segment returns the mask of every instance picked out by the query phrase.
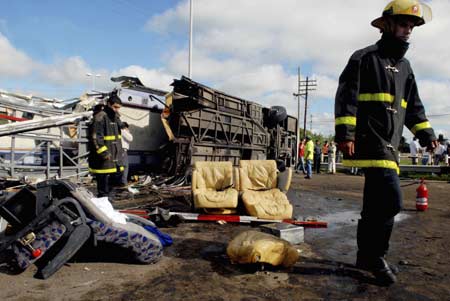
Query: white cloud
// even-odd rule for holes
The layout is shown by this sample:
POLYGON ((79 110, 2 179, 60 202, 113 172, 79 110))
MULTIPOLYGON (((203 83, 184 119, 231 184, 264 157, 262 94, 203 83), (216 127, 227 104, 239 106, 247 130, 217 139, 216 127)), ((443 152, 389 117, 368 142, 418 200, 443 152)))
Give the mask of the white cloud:
POLYGON ((418 85, 420 89, 420 96, 428 114, 433 114, 433 115, 445 113, 450 113, 450 101, 447 100, 450 93, 450 79, 444 81, 422 80, 418 81, 418 85))
POLYGON ((448 13, 450 10, 450 1, 446 0, 433 0, 430 4, 433 10, 433 19, 430 23, 414 29, 411 41, 411 48, 409 52, 409 56, 412 62, 416 75, 430 77, 428 78, 446 79, 450 79, 450 41, 448 38, 448 30, 450 27, 450 21, 448 13))
POLYGON ((80 57, 76 56, 61 60, 59 59, 51 65, 45 65, 41 64, 39 70, 41 77, 45 79, 49 82, 57 84, 70 85, 76 83, 81 83, 86 81, 86 74, 92 71, 91 69, 85 61, 80 57))
POLYGON ((132 65, 113 72, 112 71, 112 76, 127 76, 138 77, 144 85, 154 88, 159 89, 166 91, 170 91, 171 89, 170 85, 175 77, 167 73, 162 70, 152 69, 147 69, 140 66, 132 65))
MULTIPOLYGON (((352 53, 377 41, 380 36, 378 30, 370 25, 371 21, 381 15, 387 1, 383 0, 370 1, 350 0, 343 1, 325 0, 319 4, 309 1, 287 0, 275 2, 270 0, 222 1, 217 0, 196 0, 194 10, 194 33, 193 78, 228 93, 260 102, 266 105, 276 102, 287 107, 290 114, 296 115, 297 109, 296 102, 292 100, 292 94, 296 89, 297 76, 286 69, 299 65, 308 65, 307 70, 312 70, 311 78, 317 79, 318 84, 317 91, 311 92, 311 109, 319 114, 333 114, 337 79, 352 53)), ((434 0, 429 2, 434 12, 434 21, 416 29, 412 36, 410 49, 407 56, 410 60, 419 82, 419 89, 428 112, 450 112, 450 108, 441 99, 450 92, 447 84, 450 79, 450 40, 445 38, 450 24, 447 14, 450 9, 450 0, 434 0)), ((149 29, 164 34, 185 34, 185 49, 173 52, 172 58, 168 65, 168 69, 185 75, 187 68, 187 34, 189 11, 189 1, 183 1, 175 7, 151 18, 147 24, 149 29)), ((325 126, 321 127, 328 132, 332 126, 325 126)))
POLYGON ((7 38, 0 33, 0 77, 22 77, 30 75, 32 73, 34 65, 35 65, 32 59, 24 52, 13 47, 7 38))
MULTIPOLYGON (((42 84, 53 86, 58 91, 69 91, 62 87, 76 86, 83 86, 88 90, 95 84, 96 90, 107 90, 112 88, 115 84, 110 81, 111 76, 125 75, 139 77, 144 84, 148 86, 165 90, 170 90, 170 83, 172 83, 174 76, 159 69, 149 69, 139 66, 128 66, 115 71, 104 69, 93 69, 83 58, 76 56, 65 58, 59 58, 50 64, 45 64, 34 60, 24 52, 16 49, 9 41, 9 40, 0 33, 0 76, 11 78, 14 77, 18 78, 35 75, 37 76, 42 84), (94 78, 87 76, 87 73, 98 75, 94 78)), ((35 87, 28 89, 18 85, 18 90, 24 93, 31 93, 45 96, 48 92, 48 87, 40 91, 35 87)))
MULTIPOLYGON (((347 1, 346 6, 340 1, 323 1, 320 6, 312 2, 289 0, 277 2, 269 0, 240 1, 196 0, 194 14, 194 43, 195 49, 200 49, 211 56, 215 56, 219 54, 260 64, 264 62, 270 64, 287 62, 296 64, 308 61, 319 63, 328 74, 336 74, 336 65, 343 65, 353 50, 363 46, 377 37, 377 30, 370 28, 369 22, 381 13, 380 8, 384 6, 384 1, 372 1, 368 3, 361 1, 347 1), (365 26, 366 30, 362 30, 360 26, 365 26)), ((188 2, 184 1, 175 8, 153 17, 148 23, 148 28, 168 34, 176 32, 185 32, 187 27, 189 7, 188 2)))

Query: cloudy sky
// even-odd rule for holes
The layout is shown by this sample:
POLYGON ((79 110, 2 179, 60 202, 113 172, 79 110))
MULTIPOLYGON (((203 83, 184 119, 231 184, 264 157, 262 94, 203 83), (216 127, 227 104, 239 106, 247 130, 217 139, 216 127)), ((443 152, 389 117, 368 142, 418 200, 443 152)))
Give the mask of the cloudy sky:
MULTIPOLYGON (((369 22, 379 16, 388 1, 334 0, 311 1, 301 0, 194 0, 194 33, 192 79, 231 94, 267 105, 284 105, 291 115, 297 116, 297 101, 292 94, 297 90, 297 70, 300 65, 302 79, 309 78, 317 80, 317 90, 310 93, 308 119, 312 116, 312 131, 328 134, 333 132, 334 97, 338 78, 352 52, 376 42, 381 34, 369 22)), ((95 88, 105 90, 114 86, 109 80, 110 76, 125 75, 138 77, 148 86, 169 91, 172 79, 187 75, 188 63, 188 47, 189 0, 91 0, 67 1, 45 0, 23 0, 3 2, 0 17, 0 89, 10 91, 64 99, 79 96, 84 91, 92 88, 93 82, 85 73, 99 75, 95 80, 95 88)), ((450 27, 450 0, 426 1, 433 8, 433 22, 414 29, 407 57, 411 62, 418 81, 419 91, 433 127, 439 133, 450 136, 450 27)), ((409 132, 405 130, 405 136, 411 138, 409 132)))

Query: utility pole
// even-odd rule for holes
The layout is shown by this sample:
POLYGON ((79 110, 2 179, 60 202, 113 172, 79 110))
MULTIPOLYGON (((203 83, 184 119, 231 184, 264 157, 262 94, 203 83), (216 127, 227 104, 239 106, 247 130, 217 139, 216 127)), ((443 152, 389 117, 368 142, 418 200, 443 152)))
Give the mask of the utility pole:
MULTIPOLYGON (((301 81, 300 72, 300 67, 298 67, 298 88, 297 93, 293 93, 294 96, 297 97, 298 105, 298 110, 297 115, 298 119, 297 134, 297 145, 296 154, 298 151, 300 140, 300 125, 299 127, 300 121, 300 96, 304 98, 305 100, 304 121, 303 138, 307 137, 306 136, 307 113, 307 109, 308 93, 310 91, 317 90, 314 88, 318 85, 317 84, 316 80, 311 80, 307 77, 306 76, 306 80, 301 81)), ((312 116, 311 118, 311 123, 312 121, 312 116)))
POLYGON ((303 137, 306 137, 306 133, 307 115, 308 97, 309 91, 314 91, 317 86, 317 81, 315 80, 310 80, 307 76, 305 81, 299 81, 300 88, 300 92, 299 94, 304 97, 305 101, 304 121, 304 130, 303 137))
POLYGON ((310 116, 310 131, 312 132, 313 117, 312 113, 310 116))

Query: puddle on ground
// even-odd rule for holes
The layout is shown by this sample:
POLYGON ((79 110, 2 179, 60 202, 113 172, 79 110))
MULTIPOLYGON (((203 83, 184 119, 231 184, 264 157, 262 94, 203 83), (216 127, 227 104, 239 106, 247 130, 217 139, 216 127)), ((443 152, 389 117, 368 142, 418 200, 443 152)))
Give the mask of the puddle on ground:
MULTIPOLYGON (((343 212, 338 212, 321 215, 316 218, 319 220, 328 222, 328 229, 337 229, 346 226, 352 225, 356 226, 359 218, 360 218, 360 211, 345 211, 343 212)), ((410 217, 410 215, 406 213, 400 213, 395 216, 395 224, 403 221, 410 217)))
MULTIPOLYGON (((288 193, 288 198, 294 206, 294 216, 299 219, 312 218, 329 223, 327 228, 305 228, 305 241, 311 245, 316 252, 329 259, 352 263, 354 259, 356 251, 356 229, 358 221, 360 218, 361 202, 339 198, 321 196, 318 192, 308 192, 299 190, 288 193)), ((395 218, 395 222, 400 223, 412 216, 409 212, 401 212, 395 218)))

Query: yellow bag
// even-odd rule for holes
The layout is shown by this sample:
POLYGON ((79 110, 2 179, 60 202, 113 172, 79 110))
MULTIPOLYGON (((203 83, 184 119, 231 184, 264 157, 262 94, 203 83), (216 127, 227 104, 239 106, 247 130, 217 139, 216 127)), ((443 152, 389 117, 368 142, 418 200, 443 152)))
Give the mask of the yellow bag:
POLYGON ((232 262, 244 264, 253 263, 268 263, 274 266, 282 265, 285 267, 289 267, 295 264, 299 258, 299 252, 288 242, 269 234, 250 230, 241 233, 231 240, 227 248, 227 253, 232 262))

